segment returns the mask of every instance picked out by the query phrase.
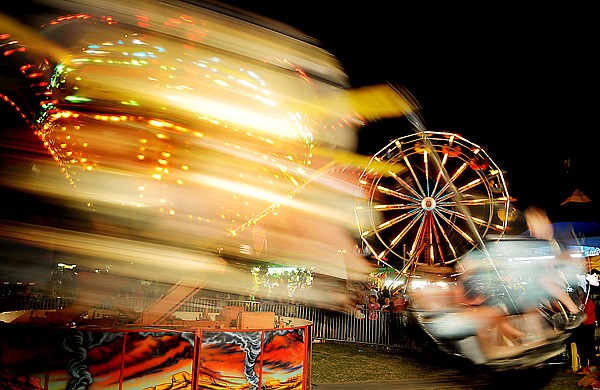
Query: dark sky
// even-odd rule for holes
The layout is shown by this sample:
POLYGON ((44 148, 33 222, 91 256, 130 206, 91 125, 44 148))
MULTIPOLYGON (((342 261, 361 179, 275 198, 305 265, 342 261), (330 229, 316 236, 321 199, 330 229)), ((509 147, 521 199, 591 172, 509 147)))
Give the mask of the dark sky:
MULTIPOLYGON (((390 82, 400 84, 410 91, 422 107, 420 113, 428 130, 454 132, 483 147, 499 167, 505 171, 510 193, 517 200, 515 204, 520 210, 533 203, 548 210, 554 220, 600 219, 596 202, 600 202, 597 180, 597 149, 598 63, 596 59, 598 31, 591 5, 568 7, 561 3, 536 7, 501 3, 473 3, 469 6, 456 2, 407 2, 383 0, 360 2, 307 0, 300 2, 276 2, 260 0, 224 0, 224 2, 290 25, 319 40, 322 46, 340 60, 354 87, 390 82), (577 187, 592 200, 591 204, 567 205, 571 208, 583 208, 584 214, 571 215, 571 210, 561 204, 577 187)), ((359 152, 368 155, 376 153, 391 140, 408 134, 395 120, 370 124, 361 130, 359 152)))
MULTIPOLYGON (((397 1, 344 2, 337 1, 269 2, 257 0, 227 0, 232 4, 291 25, 320 41, 322 47, 339 57, 354 87, 389 82, 398 83, 408 89, 421 105, 426 127, 431 130, 455 132, 486 149, 489 155, 506 174, 510 192, 520 210, 533 203, 547 209, 555 221, 577 218, 566 206, 559 206, 577 187, 595 202, 584 205, 586 210, 600 202, 597 180, 597 147, 598 63, 596 59, 598 32, 591 7, 571 8, 561 3, 553 8, 546 3, 541 7, 513 7, 504 3, 488 3, 483 8, 477 3, 470 7, 449 2, 416 5, 397 1), (564 168, 570 158, 570 169, 564 168)), ((361 132, 360 153, 374 154, 391 140, 407 134, 392 121, 384 121, 366 127, 361 132)), ((585 218, 597 218, 598 214, 586 213, 585 218)))

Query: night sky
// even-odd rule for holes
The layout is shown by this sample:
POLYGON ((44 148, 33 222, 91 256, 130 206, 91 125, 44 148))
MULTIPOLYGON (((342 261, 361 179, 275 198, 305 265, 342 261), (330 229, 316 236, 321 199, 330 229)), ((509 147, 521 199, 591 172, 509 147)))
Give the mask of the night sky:
MULTIPOLYGON (((274 2, 258 0, 225 0, 223 2, 292 26, 319 41, 321 46, 339 58, 354 87, 386 83, 401 85, 409 91, 421 106, 420 114, 428 130, 455 132, 483 148, 503 171, 516 207, 522 210, 531 204, 546 208, 554 221, 600 220, 600 196, 597 183, 597 132, 596 107, 598 103, 597 27, 591 5, 572 7, 544 3, 541 7, 501 5, 469 6, 453 2, 418 4, 382 0, 355 2, 305 0, 301 2, 274 2), (561 205, 576 188, 592 199, 591 203, 561 205)), ((372 156, 392 140, 408 134, 411 130, 403 120, 382 120, 364 127, 360 133, 359 153, 372 156)), ((32 7, 20 5, 18 13, 30 14, 32 7)))
MULTIPOLYGON (((227 0, 232 4, 288 24, 319 40, 322 46, 339 58, 354 87, 388 82, 401 84, 419 101, 426 129, 454 132, 483 147, 500 168, 505 171, 510 193, 517 200, 515 204, 520 210, 533 204, 547 209, 553 220, 599 220, 596 203, 600 201, 597 180, 597 125, 596 114, 598 79, 596 54, 597 29, 593 28, 591 7, 574 8, 543 3, 543 8, 502 6, 470 7, 444 3, 414 5, 396 1, 342 2, 338 1, 268 2, 257 0, 227 0), (592 203, 560 205, 576 188, 592 199, 592 203)), ((373 155, 391 140, 408 134, 395 120, 371 123, 361 131, 359 153, 373 155)))

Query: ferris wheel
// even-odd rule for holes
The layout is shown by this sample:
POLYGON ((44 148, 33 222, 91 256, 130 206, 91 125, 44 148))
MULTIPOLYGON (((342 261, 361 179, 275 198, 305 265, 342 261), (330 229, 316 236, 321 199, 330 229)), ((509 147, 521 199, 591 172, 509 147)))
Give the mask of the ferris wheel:
POLYGON ((454 133, 427 131, 420 131, 391 141, 371 158, 369 163, 360 175, 359 184, 366 196, 355 206, 356 221, 364 251, 385 264, 399 264, 394 268, 401 268, 403 273, 412 273, 419 265, 445 266, 453 263, 470 251, 478 247, 486 235, 501 235, 505 232, 511 206, 507 186, 503 174, 483 148, 454 133))

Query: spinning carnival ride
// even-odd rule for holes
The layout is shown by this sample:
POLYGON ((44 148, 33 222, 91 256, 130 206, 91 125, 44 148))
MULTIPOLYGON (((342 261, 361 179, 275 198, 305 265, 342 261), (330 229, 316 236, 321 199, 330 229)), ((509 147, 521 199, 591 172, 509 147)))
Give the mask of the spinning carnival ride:
MULTIPOLYGON (((221 257, 238 256, 246 261, 315 267, 320 274, 339 280, 358 280, 368 272, 368 262, 353 253, 354 240, 348 231, 352 223, 352 207, 358 192, 352 172, 369 160, 353 153, 357 140, 356 132, 367 120, 402 115, 413 108, 392 86, 383 85, 350 90, 348 80, 337 59, 317 46, 314 40, 288 26, 218 4, 195 6, 182 2, 133 1, 129 3, 41 1, 61 11, 34 34, 6 17, 0 48, 9 84, 3 85, 2 98, 22 116, 52 158, 37 158, 34 164, 37 174, 24 178, 5 175, 3 185, 25 192, 39 194, 87 213, 93 226, 75 222, 75 231, 38 232, 36 226, 22 226, 24 235, 8 228, 3 234, 16 239, 29 236, 30 244, 49 248, 52 235, 69 263, 81 264, 91 253, 110 266, 127 274, 133 264, 139 274, 131 276, 166 279, 166 283, 178 283, 180 277, 197 272, 205 274, 206 288, 237 290, 246 286, 233 267, 222 277, 221 257), (76 233, 94 234, 81 240, 99 244, 92 252, 77 243, 76 233)), ((14 148, 19 151, 32 146, 19 144, 14 148)), ((336 291, 330 291, 334 306, 336 291)))

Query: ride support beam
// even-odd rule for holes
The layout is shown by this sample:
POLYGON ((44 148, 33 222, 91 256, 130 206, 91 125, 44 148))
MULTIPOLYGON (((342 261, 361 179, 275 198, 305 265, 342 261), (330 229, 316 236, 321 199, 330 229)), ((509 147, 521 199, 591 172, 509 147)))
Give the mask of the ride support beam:
POLYGON ((134 324, 147 326, 164 324, 181 306, 187 302, 201 290, 207 280, 206 274, 192 274, 182 279, 174 285, 161 297, 144 310, 134 324))

